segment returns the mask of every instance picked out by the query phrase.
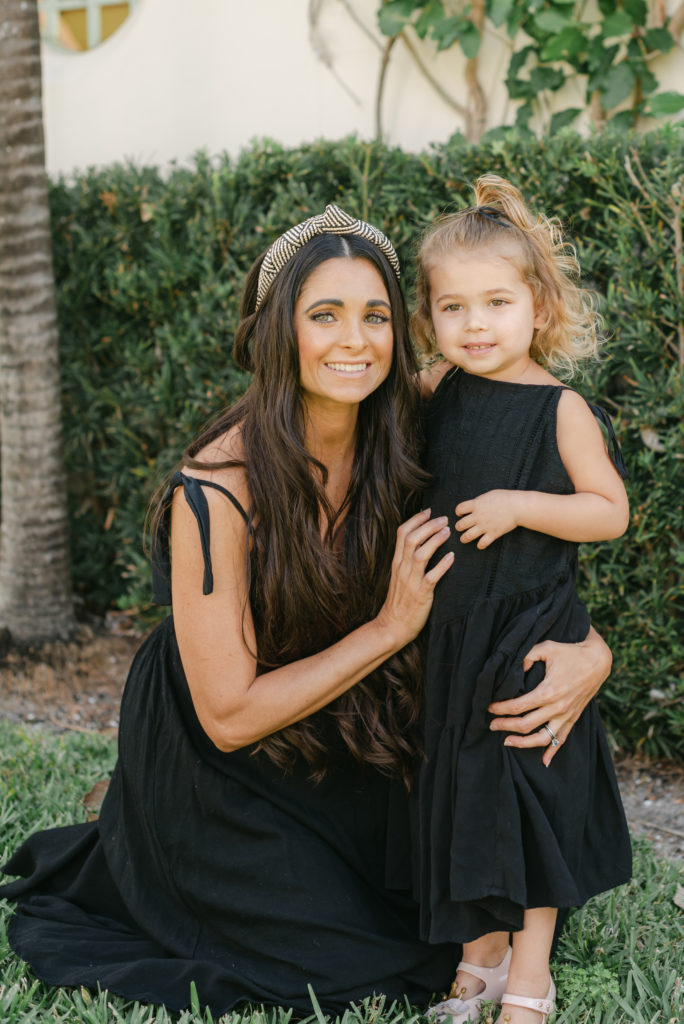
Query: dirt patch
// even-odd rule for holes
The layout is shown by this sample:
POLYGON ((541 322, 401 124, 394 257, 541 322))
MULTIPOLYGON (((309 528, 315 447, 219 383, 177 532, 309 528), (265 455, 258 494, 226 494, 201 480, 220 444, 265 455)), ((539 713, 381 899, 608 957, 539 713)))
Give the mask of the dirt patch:
POLYGON ((644 836, 652 841, 658 855, 684 864, 684 766, 670 762, 652 762, 636 758, 622 758, 616 765, 618 780, 626 815, 633 835, 644 836))
POLYGON ((118 727, 120 699, 130 663, 143 638, 126 616, 110 613, 104 621, 89 625, 80 625, 77 637, 70 643, 48 643, 24 652, 9 650, 0 663, 0 717, 15 723, 41 725, 57 731, 104 732, 115 733, 118 727))
MULTIPOLYGON (((115 734, 118 727, 120 698, 131 661, 143 637, 132 620, 123 613, 109 613, 103 622, 81 626, 77 640, 68 644, 48 644, 26 654, 10 651, 0 663, 0 717, 19 724, 38 725, 57 731, 101 732, 115 734)), ((684 864, 684 766, 668 762, 655 762, 629 757, 617 760, 617 776, 631 832, 651 839, 659 855, 684 864)))

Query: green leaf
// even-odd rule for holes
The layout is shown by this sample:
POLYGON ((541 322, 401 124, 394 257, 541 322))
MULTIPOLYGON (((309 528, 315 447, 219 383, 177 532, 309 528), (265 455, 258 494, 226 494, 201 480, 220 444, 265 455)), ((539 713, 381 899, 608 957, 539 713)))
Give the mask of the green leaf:
POLYGON ((648 11, 647 5, 645 0, 623 0, 623 6, 626 13, 631 17, 633 24, 638 25, 645 25, 648 11))
POLYGON ((567 13, 548 8, 534 15, 533 22, 534 26, 540 31, 550 33, 560 32, 567 25, 572 13, 571 11, 567 13))
POLYGON ((575 56, 587 46, 587 40, 582 30, 576 26, 568 26, 548 41, 542 48, 540 52, 540 60, 549 61, 558 60, 562 58, 575 56))
POLYGON ((684 95, 674 91, 668 91, 650 97, 648 101, 648 112, 653 116, 657 117, 677 113, 684 109, 684 95))
POLYGON ((598 0, 599 9, 602 15, 606 16, 612 13, 617 9, 617 5, 616 0, 598 0))
POLYGON ((530 84, 534 90, 535 94, 545 89, 556 90, 561 87, 565 81, 565 75, 561 70, 546 66, 539 66, 533 68, 530 73, 530 84))
POLYGON ((438 45, 437 47, 439 51, 447 49, 453 45, 461 36, 463 32, 464 23, 470 24, 466 20, 459 16, 452 16, 454 17, 443 18, 437 25, 433 26, 433 30, 432 34, 438 45))
POLYGON ((490 19, 495 27, 499 27, 506 22, 514 6, 515 0, 490 0, 487 7, 487 12, 490 19))
POLYGON ((633 110, 622 110, 607 119, 611 125, 613 129, 623 130, 626 132, 633 129, 635 117, 633 110))
POLYGON ((510 40, 514 40, 522 25, 526 22, 527 12, 520 6, 513 8, 507 19, 506 30, 508 36, 510 40))
POLYGON ((604 107, 609 110, 625 100, 631 93, 634 87, 636 77, 633 68, 624 62, 608 69, 603 79, 601 90, 601 99, 604 107))
POLYGON ((631 32, 633 25, 632 18, 622 10, 618 10, 604 18, 601 28, 601 35, 605 39, 621 36, 631 32))
POLYGON ((529 80, 518 77, 519 73, 523 68, 527 61, 528 56, 533 53, 535 48, 530 45, 513 54, 509 64, 505 82, 509 97, 512 99, 522 99, 527 100, 534 97, 535 91, 529 80))
POLYGON ((519 128, 526 129, 529 127, 529 121, 533 113, 533 107, 532 103, 528 101, 520 107, 518 109, 516 113, 515 125, 519 128))
POLYGON ((506 82, 508 94, 511 99, 520 100, 530 100, 536 96, 536 91, 528 80, 522 79, 511 80, 507 79, 506 82))
POLYGON ((665 53, 669 52, 674 45, 674 39, 670 32, 665 28, 651 28, 646 31, 644 38, 645 43, 648 49, 658 51, 665 53))
POLYGON ((465 55, 468 59, 476 56, 480 45, 480 37, 478 28, 467 18, 458 16, 445 18, 433 27, 433 37, 437 42, 437 50, 441 51, 449 48, 458 40, 465 55))
POLYGON ((514 53, 509 63, 507 78, 515 78, 526 62, 529 55, 534 51, 535 47, 529 45, 514 53))
POLYGON ((415 31, 419 38, 424 39, 428 33, 438 22, 444 18, 444 8, 441 0, 430 0, 421 12, 414 26, 415 31))
MULTIPOLYGON (((602 75, 609 67, 620 49, 618 44, 606 47, 600 37, 596 37, 591 43, 588 49, 588 67, 590 72, 595 76, 602 75)), ((592 89, 600 88, 600 83, 595 81, 591 86, 592 89)))
POLYGON ((643 39, 639 36, 632 36, 627 43, 627 58, 631 61, 637 63, 643 61, 644 53, 643 39))
POLYGON ((576 118, 582 112, 583 108, 570 108, 554 113, 552 116, 549 127, 549 134, 552 135, 562 128, 571 124, 576 118))
POLYGON ((473 58, 477 55, 480 45, 480 37, 479 30, 472 22, 468 22, 463 32, 460 37, 461 48, 465 56, 469 59, 473 58))
POLYGON ((640 82, 641 90, 644 95, 649 95, 654 92, 658 88, 659 84, 658 80, 654 74, 646 67, 643 64, 639 69, 638 73, 640 82))
POLYGON ((378 12, 378 23, 381 31, 384 35, 392 37, 403 31, 410 19, 416 7, 414 0, 391 0, 381 6, 378 12))

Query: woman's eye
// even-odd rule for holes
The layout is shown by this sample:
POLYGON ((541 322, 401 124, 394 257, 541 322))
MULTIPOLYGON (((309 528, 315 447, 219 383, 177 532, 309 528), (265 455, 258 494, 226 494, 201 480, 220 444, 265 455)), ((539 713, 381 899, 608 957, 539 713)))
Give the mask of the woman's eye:
POLYGON ((314 322, 321 323, 328 323, 334 321, 334 316, 332 312, 326 311, 319 311, 312 314, 311 318, 314 322))
POLYGON ((367 322, 373 324, 381 324, 389 322, 390 317, 385 314, 378 312, 371 312, 367 314, 366 319, 367 322))

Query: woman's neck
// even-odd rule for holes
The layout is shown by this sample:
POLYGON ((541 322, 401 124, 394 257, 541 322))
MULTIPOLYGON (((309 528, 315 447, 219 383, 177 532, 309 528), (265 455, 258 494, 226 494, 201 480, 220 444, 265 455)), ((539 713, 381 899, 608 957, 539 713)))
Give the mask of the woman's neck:
POLYGON ((349 406, 333 412, 318 410, 314 416, 310 411, 305 433, 306 446, 311 455, 327 468, 326 495, 333 509, 339 509, 348 493, 355 454, 358 416, 358 406, 349 406))

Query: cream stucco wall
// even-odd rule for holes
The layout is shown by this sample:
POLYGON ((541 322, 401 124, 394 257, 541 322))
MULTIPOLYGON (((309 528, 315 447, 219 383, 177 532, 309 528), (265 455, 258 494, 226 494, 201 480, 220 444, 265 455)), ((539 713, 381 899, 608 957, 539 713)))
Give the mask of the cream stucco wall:
MULTIPOLYGON (((340 0, 318 0, 321 11, 316 33, 310 34, 309 0, 142 0, 120 30, 97 49, 83 54, 64 54, 47 45, 43 49, 44 90, 47 160, 49 173, 64 172, 123 159, 164 165, 173 160, 186 161, 198 148, 235 153, 254 137, 270 136, 289 146, 318 137, 337 138, 353 132, 367 139, 375 134, 375 98, 380 61, 375 15, 377 0, 348 0, 370 33, 353 23, 340 0)), ((464 127, 460 116, 432 91, 400 42, 390 60, 383 107, 383 127, 387 141, 415 151, 464 127)), ((507 57, 504 39, 486 38, 480 60, 487 91, 490 125, 511 120, 514 113, 503 85, 507 57)), ((421 50, 431 69, 457 99, 463 87, 463 59, 456 51, 437 55, 429 45, 421 50)), ((680 50, 661 60, 663 87, 684 90, 684 59, 680 50)), ((565 105, 576 102, 571 94, 565 105)))

